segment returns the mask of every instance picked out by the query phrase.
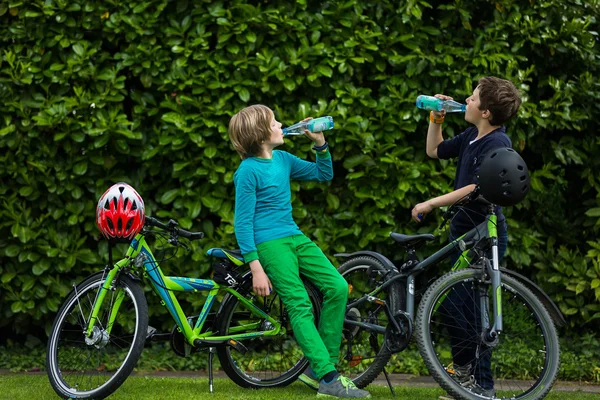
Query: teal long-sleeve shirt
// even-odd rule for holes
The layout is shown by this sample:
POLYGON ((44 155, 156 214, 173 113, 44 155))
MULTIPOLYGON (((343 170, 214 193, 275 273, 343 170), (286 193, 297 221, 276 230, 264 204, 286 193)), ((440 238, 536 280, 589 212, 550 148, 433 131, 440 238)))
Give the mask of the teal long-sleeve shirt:
POLYGON ((324 152, 317 152, 317 162, 305 161, 285 151, 273 151, 271 159, 252 157, 243 160, 234 175, 234 182, 236 190, 234 224, 235 234, 246 263, 258 259, 256 245, 268 241, 282 238, 302 233, 293 219, 292 212, 290 183, 292 179, 308 181, 330 181, 333 177, 333 172, 331 156, 328 150, 324 152))

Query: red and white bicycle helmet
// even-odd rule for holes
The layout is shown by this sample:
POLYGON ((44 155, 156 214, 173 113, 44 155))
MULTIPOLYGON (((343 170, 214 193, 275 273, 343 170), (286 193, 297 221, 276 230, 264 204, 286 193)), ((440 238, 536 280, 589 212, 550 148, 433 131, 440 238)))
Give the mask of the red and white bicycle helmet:
POLYGON ((144 225, 145 214, 144 201, 134 188, 126 183, 120 182, 110 187, 100 198, 97 205, 96 220, 97 225, 103 235, 108 239, 121 239, 132 240, 141 230, 144 225))

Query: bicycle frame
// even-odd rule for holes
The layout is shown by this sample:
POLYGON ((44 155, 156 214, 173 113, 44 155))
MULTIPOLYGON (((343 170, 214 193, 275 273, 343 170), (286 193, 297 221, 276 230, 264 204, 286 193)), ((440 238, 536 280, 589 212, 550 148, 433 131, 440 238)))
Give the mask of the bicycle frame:
MULTIPOLYGON (((489 307, 487 303, 487 296, 480 296, 481 302, 480 306, 483 330, 490 327, 489 337, 494 338, 503 330, 501 302, 501 272, 499 266, 497 223, 494 207, 490 205, 490 209, 485 221, 468 232, 452 241, 441 249, 417 264, 408 271, 401 271, 368 294, 347 305, 347 310, 357 306, 367 301, 385 305, 387 314, 389 311, 387 305, 383 300, 376 298, 377 294, 398 280, 406 279, 406 314, 414 323, 415 315, 415 295, 414 284, 416 276, 423 272, 432 266, 449 257, 452 251, 456 248, 461 249, 461 255, 453 266, 452 271, 468 268, 473 262, 470 252, 475 242, 480 239, 487 238, 491 239, 492 265, 489 259, 483 258, 487 270, 491 276, 493 299, 493 324, 490 326, 487 311, 489 307), (471 243, 470 248, 466 243, 471 243)), ((380 333, 384 332, 384 327, 375 326, 362 322, 345 319, 345 323, 350 325, 359 326, 365 329, 380 333)), ((444 300, 445 295, 437 301, 439 306, 444 300)), ((395 324, 395 320, 388 314, 390 321, 395 324)))
MULTIPOLYGON (((110 307, 109 323, 105 330, 109 335, 118 312, 124 295, 122 288, 112 288, 112 283, 121 271, 131 267, 143 269, 143 274, 149 277, 155 292, 161 297, 161 304, 166 307, 189 344, 194 345, 195 341, 206 342, 215 342, 251 338, 259 336, 274 336, 285 331, 281 324, 252 303, 234 289, 226 286, 222 286, 211 280, 182 277, 170 277, 164 275, 146 241, 143 233, 139 233, 130 244, 125 257, 114 264, 108 273, 102 287, 98 293, 86 331, 86 336, 90 338, 102 305, 108 291, 117 290, 116 300, 110 307), (254 315, 269 321, 274 329, 245 333, 240 333, 224 336, 214 336, 210 330, 201 333, 204 324, 214 302, 216 296, 220 290, 224 290, 238 299, 242 305, 254 315), (179 291, 188 292, 208 291, 208 296, 194 326, 190 322, 184 313, 174 293, 179 291)), ((259 328, 260 322, 230 328, 232 332, 241 332, 259 328)))

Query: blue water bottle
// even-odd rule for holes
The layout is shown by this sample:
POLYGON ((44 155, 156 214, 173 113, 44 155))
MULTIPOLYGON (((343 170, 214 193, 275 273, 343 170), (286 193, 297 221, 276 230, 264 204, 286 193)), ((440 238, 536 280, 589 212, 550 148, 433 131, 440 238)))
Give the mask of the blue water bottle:
POLYGON ((423 95, 419 95, 416 100, 416 106, 421 109, 435 111, 439 112, 444 110, 448 113, 457 112, 466 112, 466 105, 453 100, 442 100, 436 97, 432 96, 423 95))
POLYGON ((293 125, 282 130, 284 136, 299 135, 303 135, 305 130, 312 132, 322 132, 326 130, 334 129, 334 122, 332 116, 325 116, 321 117, 307 121, 297 123, 293 125))

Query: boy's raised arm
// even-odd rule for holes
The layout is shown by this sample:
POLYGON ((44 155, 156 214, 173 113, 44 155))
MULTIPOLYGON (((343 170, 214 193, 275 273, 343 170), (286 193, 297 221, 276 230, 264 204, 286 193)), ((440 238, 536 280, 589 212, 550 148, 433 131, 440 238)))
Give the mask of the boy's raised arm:
MULTIPOLYGON (((426 154, 430 157, 436 159, 438 158, 437 149, 440 143, 444 141, 442 133, 442 124, 444 120, 446 112, 445 110, 440 111, 442 112, 431 111, 430 117, 430 121, 428 129, 426 145, 426 154)), ((445 95, 437 94, 434 96, 442 100, 453 100, 453 98, 445 95)))
POLYGON ((308 181, 329 181, 333 179, 333 170, 331 156, 327 148, 326 151, 322 152, 317 151, 317 158, 316 162, 311 162, 303 160, 291 154, 287 153, 291 167, 291 173, 290 175, 292 179, 308 181))

